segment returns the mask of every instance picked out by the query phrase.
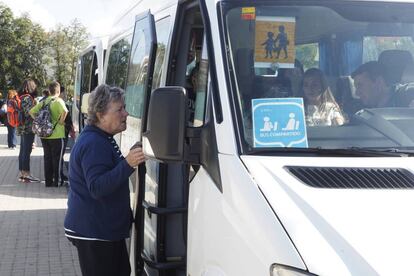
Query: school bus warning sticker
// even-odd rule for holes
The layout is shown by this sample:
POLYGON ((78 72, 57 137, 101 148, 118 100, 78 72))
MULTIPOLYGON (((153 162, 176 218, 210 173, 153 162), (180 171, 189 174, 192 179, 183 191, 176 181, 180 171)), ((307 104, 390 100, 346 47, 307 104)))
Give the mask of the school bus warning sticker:
POLYGON ((261 98, 259 99, 252 99, 252 109, 253 129, 254 147, 296 147, 307 148, 308 144, 305 121, 303 98, 261 98))
POLYGON ((267 68, 276 66, 278 68, 294 68, 295 52, 295 17, 282 17, 256 16, 255 33, 255 50, 254 55, 255 63, 255 67, 267 68))

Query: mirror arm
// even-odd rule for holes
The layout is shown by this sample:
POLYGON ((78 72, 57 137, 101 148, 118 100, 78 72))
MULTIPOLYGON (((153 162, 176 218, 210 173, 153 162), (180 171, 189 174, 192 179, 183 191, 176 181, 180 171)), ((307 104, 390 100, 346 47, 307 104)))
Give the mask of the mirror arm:
POLYGON ((186 130, 186 135, 184 149, 184 162, 196 165, 200 164, 201 142, 201 135, 203 128, 201 127, 187 127, 186 130))

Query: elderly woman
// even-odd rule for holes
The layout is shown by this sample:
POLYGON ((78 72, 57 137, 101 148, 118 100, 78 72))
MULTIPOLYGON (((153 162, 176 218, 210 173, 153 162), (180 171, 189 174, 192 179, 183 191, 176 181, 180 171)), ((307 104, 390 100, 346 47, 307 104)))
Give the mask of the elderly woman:
POLYGON ((125 130, 128 113, 125 109, 124 94, 123 90, 105 85, 100 85, 89 96, 88 124, 81 133, 71 152, 69 178, 68 208, 64 224, 66 235, 77 249, 81 268, 83 275, 130 275, 129 259, 125 243, 125 239, 129 237, 132 215, 129 196, 129 176, 134 172, 134 168, 146 160, 140 147, 131 149, 126 157, 123 157, 113 136, 125 130))

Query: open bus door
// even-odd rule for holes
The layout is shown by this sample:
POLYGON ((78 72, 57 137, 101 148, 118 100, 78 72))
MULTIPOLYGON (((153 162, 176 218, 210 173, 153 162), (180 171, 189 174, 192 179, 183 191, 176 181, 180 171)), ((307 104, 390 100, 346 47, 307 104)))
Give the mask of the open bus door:
MULTIPOLYGON (((126 109, 129 114, 127 121, 127 129, 121 133, 121 148, 129 148, 142 139, 142 133, 146 126, 146 107, 151 91, 152 78, 157 44, 154 17, 148 10, 136 17, 129 61, 127 78, 125 92, 126 90, 126 109)), ((145 166, 152 166, 152 164, 142 164, 130 178, 132 185, 131 191, 133 195, 132 199, 134 222, 132 228, 130 254, 131 258, 132 270, 138 275, 142 275, 144 264, 141 255, 144 245, 143 235, 144 223, 144 210, 142 206, 145 189, 145 182, 149 179, 156 177, 155 172, 151 170, 147 170, 145 166)))
POLYGON ((87 95, 98 86, 99 82, 98 63, 98 59, 97 54, 95 50, 95 46, 93 46, 92 49, 81 55, 78 61, 76 80, 75 89, 75 96, 74 94, 75 101, 72 110, 72 120, 74 124, 76 131, 80 133, 84 127, 86 123, 87 115, 87 96, 84 95, 87 95))

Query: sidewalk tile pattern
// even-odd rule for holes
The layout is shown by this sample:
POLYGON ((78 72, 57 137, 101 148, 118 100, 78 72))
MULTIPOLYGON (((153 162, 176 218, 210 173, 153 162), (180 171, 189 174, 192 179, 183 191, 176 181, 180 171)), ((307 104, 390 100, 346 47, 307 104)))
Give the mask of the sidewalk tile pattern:
MULTIPOLYGON (((65 275, 72 276, 81 275, 76 250, 64 236, 63 223, 66 208, 67 194, 67 189, 63 187, 55 188, 45 188, 44 183, 24 183, 18 182, 18 157, 19 149, 12 150, 7 148, 7 128, 0 125, 0 276, 17 275, 65 275)), ((36 140, 37 147, 33 150, 31 160, 31 174, 44 180, 42 150, 40 140, 36 140)))

